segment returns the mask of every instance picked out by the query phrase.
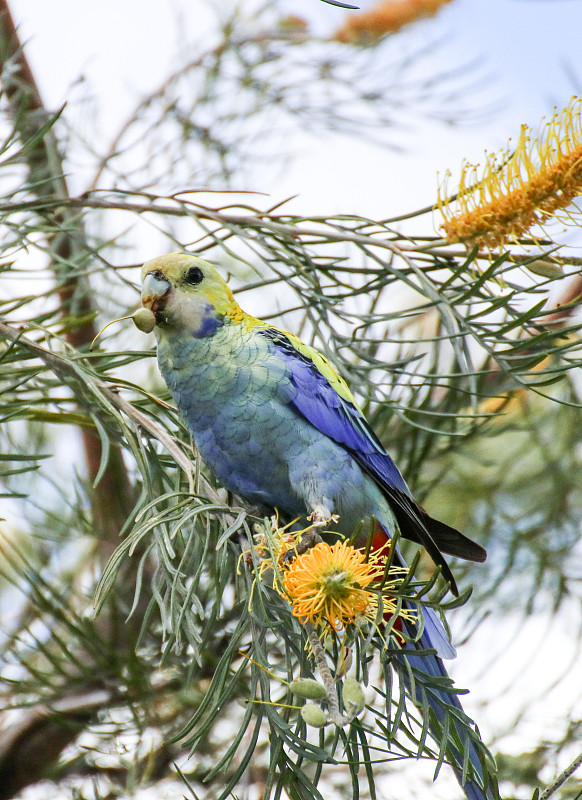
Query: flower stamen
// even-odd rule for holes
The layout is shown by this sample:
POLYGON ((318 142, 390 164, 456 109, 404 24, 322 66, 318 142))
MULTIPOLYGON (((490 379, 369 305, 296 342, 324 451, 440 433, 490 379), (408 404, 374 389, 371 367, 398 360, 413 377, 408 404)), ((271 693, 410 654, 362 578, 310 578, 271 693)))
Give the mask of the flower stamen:
MULTIPOLYGON (((582 100, 574 97, 569 105, 541 127, 537 136, 532 136, 531 129, 523 125, 516 149, 486 155, 484 168, 464 162, 455 202, 447 201, 445 187, 439 189, 438 207, 444 218, 442 228, 448 242, 468 242, 492 249, 518 239, 536 225, 542 225, 572 204, 573 200, 582 193, 582 100)), ((566 211, 564 220, 571 220, 573 216, 566 211)))

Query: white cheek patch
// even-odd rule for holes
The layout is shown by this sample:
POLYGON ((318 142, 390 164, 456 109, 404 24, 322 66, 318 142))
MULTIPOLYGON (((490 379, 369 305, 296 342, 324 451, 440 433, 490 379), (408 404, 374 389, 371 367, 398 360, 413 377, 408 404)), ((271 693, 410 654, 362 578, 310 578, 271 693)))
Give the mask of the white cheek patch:
POLYGON ((222 326, 222 319, 217 317, 215 308, 206 298, 194 295, 188 295, 175 291, 166 307, 167 314, 177 323, 181 325, 196 337, 206 337, 212 335, 218 327, 222 326))

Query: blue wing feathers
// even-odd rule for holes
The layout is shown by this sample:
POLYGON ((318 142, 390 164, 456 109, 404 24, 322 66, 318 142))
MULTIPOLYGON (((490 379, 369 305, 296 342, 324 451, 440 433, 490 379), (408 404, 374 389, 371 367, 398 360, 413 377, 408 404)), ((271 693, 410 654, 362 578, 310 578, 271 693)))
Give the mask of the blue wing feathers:
POLYGON ((299 353, 288 339, 278 331, 269 329, 260 333, 269 336, 278 353, 285 361, 290 373, 290 381, 295 390, 288 403, 294 410, 307 419, 316 427, 336 442, 351 451, 358 452, 368 464, 371 470, 388 483, 408 494, 409 490, 398 469, 357 407, 340 397, 328 380, 308 358, 299 353))
POLYGON ((455 580, 441 552, 481 562, 486 558, 485 550, 453 528, 433 519, 415 503, 405 482, 393 461, 355 404, 341 396, 308 356, 300 353, 284 333, 269 327, 258 332, 270 340, 272 349, 286 365, 289 377, 287 403, 298 414, 306 419, 319 430, 346 449, 360 466, 378 485, 386 495, 404 537, 423 545, 437 564, 441 565, 445 577, 456 592, 455 580))

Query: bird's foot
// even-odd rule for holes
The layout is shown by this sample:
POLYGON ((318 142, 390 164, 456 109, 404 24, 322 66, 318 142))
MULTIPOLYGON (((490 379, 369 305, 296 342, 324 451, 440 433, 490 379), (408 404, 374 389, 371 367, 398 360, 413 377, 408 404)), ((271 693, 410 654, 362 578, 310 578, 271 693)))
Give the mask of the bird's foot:
POLYGON ((314 529, 317 528, 327 527, 328 525, 337 523, 339 519, 339 514, 324 514, 319 511, 315 510, 307 517, 307 521, 311 523, 310 527, 314 529))
POLYGON ((319 532, 322 528, 326 528, 332 523, 336 523, 340 515, 327 513, 323 514, 319 511, 313 511, 306 519, 311 524, 302 532, 301 539, 296 545, 285 554, 284 559, 285 563, 290 563, 297 556, 301 555, 323 541, 319 532))

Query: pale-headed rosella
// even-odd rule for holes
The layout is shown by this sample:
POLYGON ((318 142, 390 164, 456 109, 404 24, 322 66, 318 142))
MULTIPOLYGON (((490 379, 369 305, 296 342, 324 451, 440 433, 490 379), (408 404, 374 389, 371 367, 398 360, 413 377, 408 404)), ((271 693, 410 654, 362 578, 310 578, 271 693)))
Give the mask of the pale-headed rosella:
MULTIPOLYGON (((359 527, 365 537, 373 520, 376 527, 376 547, 398 530, 402 536, 424 546, 455 593, 457 587, 443 553, 475 561, 485 561, 485 550, 456 530, 430 517, 413 499, 403 477, 366 420, 346 384, 323 355, 291 334, 242 311, 229 287, 213 266, 193 255, 178 253, 155 258, 143 265, 142 304, 155 314, 159 368, 191 433, 201 457, 225 487, 255 507, 271 512, 275 509, 289 520, 309 517, 313 522, 329 521, 328 527, 348 536, 359 527)), ((452 658, 456 654, 435 611, 427 607, 423 612, 424 628, 421 638, 407 649, 436 650, 436 654, 407 657, 414 668, 442 681, 448 677, 441 658, 452 658)), ((485 790, 472 780, 463 780, 463 767, 460 755, 454 770, 469 800, 491 800, 499 795, 491 780, 485 790)), ((427 691, 428 702, 440 723, 445 717, 443 704, 462 710, 457 693, 434 689, 427 691)), ((478 753, 471 743, 468 750, 477 774, 483 774, 478 753)), ((406 621, 407 633, 415 639, 415 626, 406 621)))

